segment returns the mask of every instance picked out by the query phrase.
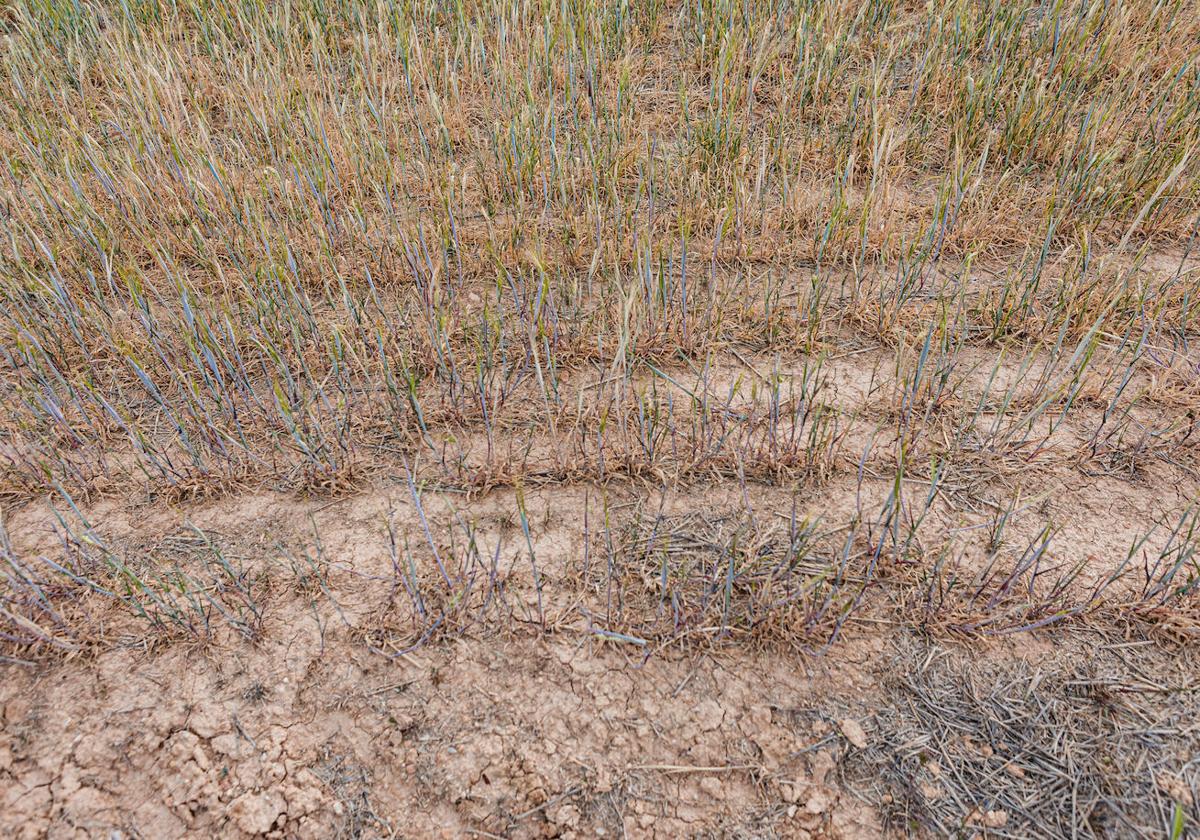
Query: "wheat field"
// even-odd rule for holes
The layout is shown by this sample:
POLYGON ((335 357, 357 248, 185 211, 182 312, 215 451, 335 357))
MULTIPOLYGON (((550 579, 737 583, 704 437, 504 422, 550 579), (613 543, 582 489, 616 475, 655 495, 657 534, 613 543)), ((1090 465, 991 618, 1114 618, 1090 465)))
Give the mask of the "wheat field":
POLYGON ((1072 837, 1189 837, 1200 824, 1200 252, 1200 13, 1187 0, 692 0, 7 0, 0 9, 0 828, 13 837, 1072 837))

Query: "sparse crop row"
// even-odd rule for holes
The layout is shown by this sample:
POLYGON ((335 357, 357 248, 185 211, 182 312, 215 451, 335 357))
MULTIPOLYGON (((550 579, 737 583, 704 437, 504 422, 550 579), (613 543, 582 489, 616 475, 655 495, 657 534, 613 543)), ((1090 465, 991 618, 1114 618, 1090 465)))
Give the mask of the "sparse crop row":
MULTIPOLYGON (((717 482, 792 488, 872 475, 895 478, 891 508, 858 513, 834 546, 814 543, 808 526, 721 525, 715 557, 605 531, 604 607, 587 606, 589 627, 647 643, 704 627, 751 629, 783 608, 799 636, 830 636, 891 567, 907 569, 901 602, 969 630, 1039 626, 1092 609, 1101 595, 1079 596, 1078 571, 1046 577, 1051 530, 1014 555, 989 553, 961 575, 952 541, 917 539, 946 482, 980 492, 1031 468, 1136 478, 1159 466, 1196 489, 1200 449, 1200 22, 1187 2, 832 2, 325 2, 30 2, 0 14, 0 497, 14 507, 49 495, 86 523, 63 528, 63 557, 35 562, 6 546, 5 634, 15 645, 73 646, 70 607, 84 593, 117 601, 160 628, 203 637, 216 622, 252 638, 264 622, 256 580, 212 544, 202 566, 135 568, 87 522, 88 505, 107 494, 175 504, 251 487, 336 495, 391 481, 421 493, 633 481, 662 487, 717 482), (923 507, 903 490, 916 469, 930 490, 923 507)), ((546 599, 524 507, 519 507, 537 607, 504 594, 496 562, 467 532, 466 547, 444 556, 423 513, 421 562, 393 532, 393 594, 405 593, 421 636, 496 609, 546 622, 546 599)), ((1193 592, 1195 508, 1176 505, 1180 537, 1155 556, 1139 547, 1120 565, 1121 597, 1160 608, 1193 592), (1146 563, 1136 599, 1125 586, 1135 564, 1146 563)), ((301 577, 333 599, 316 559, 301 577)))

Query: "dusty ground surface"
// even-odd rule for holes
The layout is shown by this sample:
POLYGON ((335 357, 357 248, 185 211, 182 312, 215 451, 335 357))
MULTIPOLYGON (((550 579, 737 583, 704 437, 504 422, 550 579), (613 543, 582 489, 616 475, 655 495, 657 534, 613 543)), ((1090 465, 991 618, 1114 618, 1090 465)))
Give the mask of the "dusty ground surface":
MULTIPOLYGON (((263 613, 252 634, 214 613, 208 634, 145 632, 144 625, 100 602, 80 614, 99 642, 56 661, 3 666, 0 825, 9 837, 240 837, 652 837, 1149 836, 1181 819, 1195 820, 1200 770, 1200 681, 1187 636, 1115 618, 986 639, 924 634, 879 606, 852 614, 835 642, 790 640, 800 618, 783 617, 761 632, 648 635, 661 624, 620 574, 597 576, 604 538, 579 527, 596 519, 591 489, 530 490, 524 501, 542 596, 525 561, 500 564, 491 608, 481 599, 451 631, 430 633, 397 596, 388 532, 416 543, 424 532, 410 494, 395 488, 330 501, 267 493, 178 506, 99 503, 90 514, 93 528, 128 557, 190 569, 216 546, 230 564, 244 570, 263 613), (599 630, 597 617, 617 585, 628 619, 599 630)), ((740 502, 737 487, 665 494, 628 488, 611 492, 609 517, 634 522, 653 509, 662 532, 706 534, 713 544, 740 502)), ((525 544, 511 492, 498 490, 470 500, 428 492, 420 507, 432 533, 451 534, 456 517, 469 516, 486 558, 494 540, 525 544)), ((1049 501, 1039 516, 1071 504, 1075 531, 1118 541, 1122 514, 1135 526, 1153 502, 1135 491, 1123 496, 1100 482, 1090 495, 1049 501)), ((61 524, 32 504, 8 521, 19 553, 51 552, 61 524)), ((759 489, 743 500, 758 518, 790 516, 791 496, 759 489)), ((832 515, 839 507, 836 484, 801 501, 832 515)), ((456 545, 446 537, 438 554, 449 562, 456 545)))
POLYGON ((1180 353, 1125 369, 1137 394, 1114 436, 1106 432, 1121 356, 1101 345, 1077 406, 1030 420, 1024 394, 1071 373, 1046 352, 1010 358, 990 348, 963 347, 945 361, 951 385, 943 397, 915 396, 896 372, 914 364, 915 350, 885 348, 860 337, 823 361, 820 399, 838 418, 819 443, 790 451, 787 441, 820 426, 795 414, 771 423, 784 403, 749 382, 805 380, 808 357, 746 350, 712 358, 703 368, 666 364, 608 394, 600 368, 562 377, 561 389, 584 429, 603 404, 626 419, 592 458, 568 432, 525 420, 481 433, 430 413, 431 439, 408 460, 381 446, 348 487, 313 487, 284 480, 198 486, 187 492, 103 486, 77 501, 65 491, 9 504, 4 520, 14 636, 36 630, 36 644, 8 647, 0 683, 0 830, 16 837, 828 837, 1184 837, 1200 820, 1200 668, 1196 667, 1197 467, 1194 359, 1180 353), (654 443, 636 434, 649 392, 677 413, 654 443), (902 418, 925 412, 911 433, 902 418))
MULTIPOLYGON (((660 368, 645 386, 713 396, 744 421, 737 444, 693 462, 672 454, 689 432, 677 420, 657 469, 638 473, 638 439, 613 439, 598 476, 574 470, 551 429, 515 426, 478 440, 443 432, 463 453, 456 467, 378 459, 360 484, 334 492, 263 487, 183 494, 101 492, 74 505, 65 494, 13 504, 4 519, 10 569, 58 566, 57 613, 39 619, 48 643, 7 656, 0 691, 4 833, 21 837, 593 837, 1166 836, 1200 818, 1200 671, 1195 664, 1195 596, 1167 600, 1159 585, 1194 586, 1197 478, 1192 447, 1092 446, 1105 404, 1088 403, 1009 449, 970 443, 1007 419, 962 419, 993 390, 1018 401, 1033 368, 1054 365, 1036 354, 1022 361, 968 348, 957 354, 952 398, 932 411, 907 466, 897 458, 895 353, 868 344, 826 363, 824 398, 840 419, 818 466, 765 472, 770 436, 752 418, 769 413, 765 395, 738 384, 768 369, 791 381, 805 376, 806 358, 744 352, 708 364, 701 377, 682 365, 660 368), (922 467, 920 458, 941 452, 941 466, 922 467)), ((1171 362, 1134 380, 1155 402, 1126 427, 1184 429, 1191 370, 1171 362)))
MULTIPOLYGON (((299 628, 294 636, 253 650, 209 652, 178 650, 151 659, 137 649, 108 653, 96 663, 11 675, 4 688, 4 830, 9 836, 564 837, 875 837, 888 835, 1067 836, 1072 827, 1101 836, 1133 836, 1172 822, 1176 804, 1194 814, 1200 699, 1193 669, 1145 659, 1139 646, 1115 643, 1087 665, 1050 644, 987 653, 899 638, 854 640, 833 656, 660 656, 643 664, 611 649, 560 639, 456 642, 393 661, 335 644, 322 646, 316 634, 299 628)), ((1077 654, 1095 638, 1072 639, 1077 654)))

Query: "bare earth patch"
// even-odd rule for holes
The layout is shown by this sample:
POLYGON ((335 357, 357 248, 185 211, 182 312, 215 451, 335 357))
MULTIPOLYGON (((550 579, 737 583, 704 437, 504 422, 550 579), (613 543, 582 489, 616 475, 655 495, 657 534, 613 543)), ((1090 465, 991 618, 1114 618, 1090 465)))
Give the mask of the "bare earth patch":
MULTIPOLYGON (((424 531, 403 489, 328 502, 268 494, 194 504, 182 510, 103 508, 104 530, 131 562, 175 563, 201 580, 214 552, 244 575, 262 618, 234 612, 232 591, 217 589, 201 637, 167 622, 159 641, 94 595, 82 599, 94 642, 58 662, 9 665, 3 687, 4 830, 14 836, 344 836, 654 836, 871 837, 913 834, 1016 837, 1042 832, 1104 837, 1154 832, 1180 814, 1195 820, 1200 678, 1178 640, 1134 623, 1121 638, 1112 622, 965 641, 916 635, 887 604, 908 589, 902 568, 841 624, 813 621, 813 608, 773 611, 757 590, 732 589, 728 608, 721 604, 724 554, 739 539, 776 567, 807 505, 833 517, 839 508, 832 486, 791 512, 792 495, 730 488, 661 495, 615 490, 609 501, 610 532, 575 530, 596 520, 592 490, 530 491, 525 500, 528 543, 511 492, 497 491, 466 503, 427 493, 420 506, 444 564, 465 550, 455 522, 469 517, 480 557, 502 560, 457 593, 471 609, 420 618, 404 588, 411 579, 431 615, 440 584, 425 546, 422 578, 394 570, 389 533, 416 542, 424 531), (671 613, 696 608, 710 590, 717 605, 675 629, 671 613), (655 585, 665 557, 675 586, 667 600, 655 585), (716 563, 716 588, 684 571, 716 563)), ((32 507, 18 518, 21 533, 48 551, 57 520, 35 528, 32 507)), ((1075 527, 1102 533, 1113 501, 1093 514, 1077 500, 1075 527)), ((824 574, 815 548, 805 580, 824 574)), ((455 580, 471 571, 451 565, 455 580)))
POLYGON ((911 833, 1011 836, 1078 831, 1085 837, 1151 833, 1179 807, 1193 816, 1200 774, 1195 764, 1200 686, 1191 670, 1146 653, 1145 643, 1108 643, 1099 662, 1082 667, 1052 643, 1075 647, 1090 637, 1047 640, 1037 651, 963 650, 902 637, 856 637, 828 656, 667 655, 643 662, 595 642, 560 640, 462 641, 390 661, 303 632, 257 649, 205 655, 183 650, 146 660, 143 650, 114 651, 91 664, 15 673, 4 688, 4 829, 12 836, 260 836, 676 836, 702 834, 852 838, 911 833))

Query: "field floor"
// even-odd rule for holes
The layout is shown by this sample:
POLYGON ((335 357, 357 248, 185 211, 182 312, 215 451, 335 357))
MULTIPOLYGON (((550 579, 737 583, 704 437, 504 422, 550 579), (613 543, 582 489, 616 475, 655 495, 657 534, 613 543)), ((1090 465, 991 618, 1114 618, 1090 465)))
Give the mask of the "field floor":
POLYGON ((870 837, 893 836, 1158 836, 1182 805, 1194 819, 1200 687, 1194 665, 1157 643, 1090 629, 986 646, 931 641, 891 626, 856 631, 829 655, 664 652, 648 660, 566 630, 542 638, 470 637, 392 660, 368 653, 339 633, 323 639, 314 621, 298 612, 280 613, 278 633, 258 647, 208 651, 118 649, 85 666, 66 664, 40 674, 18 674, 6 683, 5 824, 10 836, 106 836, 485 837, 870 837))
MULTIPOLYGON (((1194 604, 1155 605, 1165 557, 1189 575, 1199 480, 1194 456, 1079 457, 1103 407, 1087 405, 1038 441, 1039 456, 992 463, 968 449, 900 480, 887 421, 895 354, 858 335, 824 365, 829 400, 848 421, 827 469, 799 481, 746 475, 747 464, 698 466, 669 482, 631 470, 574 478, 548 428, 510 428, 491 450, 522 453, 523 488, 431 481, 419 494, 407 478, 421 469, 381 453, 359 485, 337 492, 232 489, 180 500, 109 492, 73 514, 132 569, 175 568, 208 587, 192 603, 166 580, 149 618, 99 604, 86 611, 88 636, 60 661, 8 665, 0 690, 4 832, 13 836, 592 837, 1163 836, 1174 825, 1195 825, 1200 784, 1200 685, 1194 604), (895 519, 913 550, 888 543, 895 519)), ((709 359, 702 377, 685 365, 654 367, 664 387, 726 395, 739 376, 803 377, 806 359, 736 349, 709 359)), ((8 514, 11 556, 56 556, 75 539, 62 508, 29 501, 8 514)), ((976 403, 988 380, 1021 379, 996 355, 964 349, 956 404, 976 403)), ((733 400, 742 417, 757 410, 749 395, 733 400)))

